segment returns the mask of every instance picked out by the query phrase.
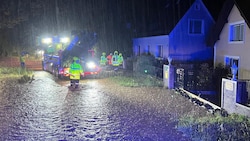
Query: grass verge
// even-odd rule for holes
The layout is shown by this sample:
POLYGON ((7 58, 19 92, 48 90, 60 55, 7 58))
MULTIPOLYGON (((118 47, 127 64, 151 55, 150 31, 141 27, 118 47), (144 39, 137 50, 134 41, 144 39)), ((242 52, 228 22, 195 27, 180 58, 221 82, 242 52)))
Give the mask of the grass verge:
POLYGON ((113 81, 122 86, 130 87, 147 86, 153 86, 162 87, 163 85, 163 84, 162 80, 160 80, 156 78, 149 75, 144 75, 143 77, 139 76, 116 76, 109 78, 113 81))
POLYGON ((242 115, 234 114, 229 115, 226 117, 224 117, 218 114, 214 115, 213 115, 200 118, 195 118, 188 116, 180 118, 178 125, 178 129, 185 133, 188 136, 193 140, 215 140, 219 141, 230 140, 249 140, 250 136, 250 118, 242 115))
POLYGON ((33 71, 25 69, 23 69, 19 67, 9 68, 11 67, 1 67, 0 70, 0 79, 16 78, 17 78, 19 83, 23 83, 27 82, 32 79, 33 75, 33 71))

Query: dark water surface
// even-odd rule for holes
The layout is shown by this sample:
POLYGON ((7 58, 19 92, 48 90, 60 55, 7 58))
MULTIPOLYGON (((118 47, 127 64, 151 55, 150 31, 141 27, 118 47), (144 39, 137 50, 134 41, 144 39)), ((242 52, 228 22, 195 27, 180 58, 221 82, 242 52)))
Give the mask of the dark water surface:
POLYGON ((79 91, 69 91, 67 87, 69 82, 67 81, 58 81, 49 74, 45 72, 35 72, 35 80, 31 83, 7 86, 11 88, 8 90, 4 87, 0 87, 0 141, 11 140, 46 140, 50 141, 63 140, 105 140, 116 141, 125 140, 148 141, 154 140, 157 141, 184 141, 188 140, 183 134, 175 129, 175 124, 170 121, 167 113, 156 113, 148 104, 147 107, 137 106, 123 99, 115 97, 103 92, 98 83, 98 79, 81 80, 81 87, 79 91))

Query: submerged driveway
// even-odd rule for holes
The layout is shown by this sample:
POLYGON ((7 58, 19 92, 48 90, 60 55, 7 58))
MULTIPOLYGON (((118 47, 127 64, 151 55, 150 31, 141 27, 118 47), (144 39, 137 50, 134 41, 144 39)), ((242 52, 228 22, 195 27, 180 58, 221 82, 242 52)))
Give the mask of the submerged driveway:
POLYGON ((102 87, 98 79, 94 79, 82 80, 81 82, 79 91, 69 91, 68 88, 69 82, 67 81, 57 80, 49 74, 40 70, 39 72, 35 72, 35 79, 32 83, 22 84, 12 84, 7 86, 1 85, 0 90, 0 140, 70 140, 144 140, 162 140, 166 141, 177 140, 188 140, 183 134, 175 129, 175 124, 170 122, 168 114, 163 112, 164 113, 155 112, 151 105, 137 106, 130 102, 130 101, 117 98, 102 90, 102 87))

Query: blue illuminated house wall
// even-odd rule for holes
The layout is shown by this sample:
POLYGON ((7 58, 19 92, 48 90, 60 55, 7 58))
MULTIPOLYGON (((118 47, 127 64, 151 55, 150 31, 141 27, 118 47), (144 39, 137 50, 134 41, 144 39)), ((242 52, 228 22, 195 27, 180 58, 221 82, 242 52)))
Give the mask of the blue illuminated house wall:
POLYGON ((147 50, 148 46, 150 46, 150 53, 156 57, 158 57, 159 52, 158 45, 163 44, 163 52, 161 57, 165 59, 170 56, 175 60, 184 61, 184 62, 189 61, 196 61, 213 60, 213 47, 207 47, 206 43, 206 39, 208 34, 211 27, 214 23, 214 21, 211 15, 201 0, 196 0, 185 14, 179 21, 170 33, 169 35, 155 36, 141 38, 137 38, 133 39, 133 47, 134 55, 144 54, 147 50), (192 33, 188 32, 192 30, 192 33), (192 24, 189 23, 192 22, 192 24))
POLYGON ((147 37, 137 38, 133 39, 133 49, 134 55, 139 56, 137 55, 144 54, 150 54, 156 57, 164 58, 168 56, 168 52, 169 46, 168 48, 169 39, 168 35, 162 35, 160 36, 155 36, 147 37))
POLYGON ((196 0, 171 32, 169 35, 169 54, 174 60, 189 61, 202 61, 206 60, 213 59, 213 50, 211 47, 207 47, 206 44, 206 39, 208 34, 211 27, 214 23, 214 21, 212 17, 207 9, 201 0, 196 0))

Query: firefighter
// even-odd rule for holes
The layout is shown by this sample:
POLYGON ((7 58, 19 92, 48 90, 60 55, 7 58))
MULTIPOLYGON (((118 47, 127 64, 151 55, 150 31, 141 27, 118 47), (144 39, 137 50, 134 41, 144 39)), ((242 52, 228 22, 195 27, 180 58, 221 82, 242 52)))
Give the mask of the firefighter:
POLYGON ((70 86, 75 86, 75 88, 78 88, 79 84, 79 81, 81 77, 81 73, 82 75, 84 71, 83 70, 82 66, 81 66, 79 58, 75 57, 73 57, 73 62, 70 66, 69 72, 70 74, 70 86))
POLYGON ((112 65, 112 53, 110 53, 107 57, 108 65, 112 65))
POLYGON ((119 66, 118 57, 118 51, 114 51, 114 55, 112 57, 112 65, 115 66, 119 66))
POLYGON ((122 65, 123 63, 123 58, 122 53, 119 53, 118 59, 119 65, 122 65))
POLYGON ((107 53, 103 52, 101 57, 100 64, 100 65, 105 66, 107 62, 106 54, 107 53))
POLYGON ((21 68, 25 68, 25 53, 22 53, 19 59, 20 59, 20 62, 21 68))

